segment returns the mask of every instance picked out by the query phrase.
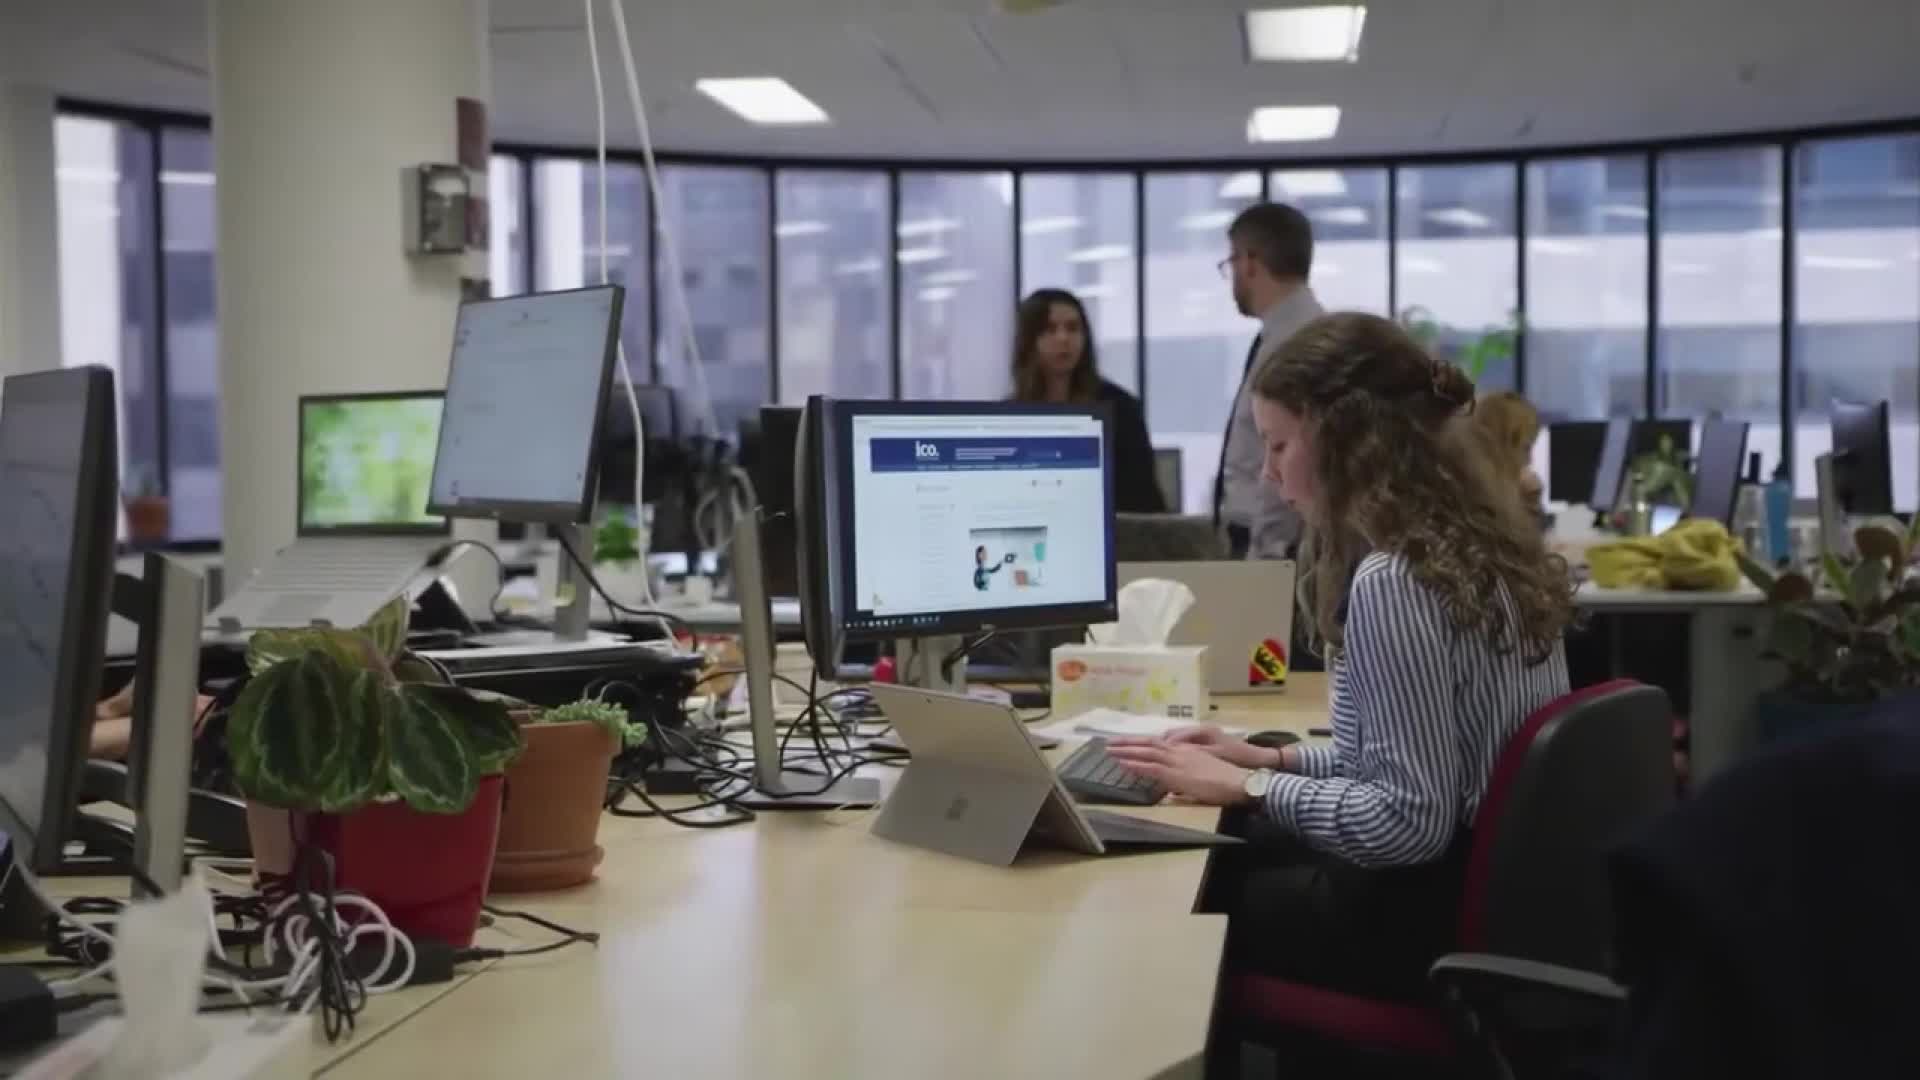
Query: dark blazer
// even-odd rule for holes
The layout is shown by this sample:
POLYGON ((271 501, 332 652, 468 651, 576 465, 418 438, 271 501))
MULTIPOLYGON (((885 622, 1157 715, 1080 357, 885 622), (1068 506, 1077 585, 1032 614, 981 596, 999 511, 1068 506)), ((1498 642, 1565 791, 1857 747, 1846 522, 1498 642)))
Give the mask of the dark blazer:
POLYGON ((1164 494, 1159 487, 1153 448, 1142 403, 1133 395, 1110 381, 1101 378, 1096 399, 1111 404, 1114 416, 1113 441, 1115 511, 1119 513, 1165 513, 1169 511, 1164 494))

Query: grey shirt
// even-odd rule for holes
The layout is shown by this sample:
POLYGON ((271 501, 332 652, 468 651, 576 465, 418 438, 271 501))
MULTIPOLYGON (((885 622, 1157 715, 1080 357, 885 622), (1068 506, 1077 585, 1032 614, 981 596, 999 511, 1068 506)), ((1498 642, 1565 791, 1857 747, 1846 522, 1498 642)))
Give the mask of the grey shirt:
POLYGON ((1247 528, 1251 535, 1249 558, 1284 558, 1301 536, 1301 522, 1275 489, 1263 479, 1265 446, 1254 423, 1250 382, 1268 358, 1293 334, 1325 312, 1310 289, 1304 285, 1271 308, 1263 315, 1260 350, 1234 398, 1223 458, 1223 520, 1247 528))

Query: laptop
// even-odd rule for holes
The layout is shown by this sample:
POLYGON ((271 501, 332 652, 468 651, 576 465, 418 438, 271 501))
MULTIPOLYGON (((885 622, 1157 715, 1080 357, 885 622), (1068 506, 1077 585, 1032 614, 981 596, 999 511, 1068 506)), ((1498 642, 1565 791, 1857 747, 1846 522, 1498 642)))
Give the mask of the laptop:
POLYGON ((205 628, 217 634, 321 625, 345 628, 361 627, 389 601, 407 591, 448 541, 448 521, 425 512, 437 445, 442 393, 434 392, 307 396, 299 401, 296 541, 276 553, 250 580, 229 587, 225 600, 208 615, 205 628))
POLYGON ((1184 582, 1193 593, 1196 601, 1175 627, 1168 645, 1206 645, 1207 684, 1211 695, 1241 695, 1275 693, 1285 688, 1295 604, 1296 563, 1289 561, 1236 560, 1192 562, 1121 562, 1117 568, 1119 586, 1140 579, 1163 579, 1184 582))
POLYGON ((1031 836, 1084 854, 1103 855, 1125 850, 1209 847, 1241 843, 1237 837, 1174 826, 1138 817, 1084 809, 1073 801, 1013 708, 964 696, 886 684, 874 684, 868 689, 913 755, 876 818, 872 831, 883 838, 996 865, 1010 865, 1031 836))

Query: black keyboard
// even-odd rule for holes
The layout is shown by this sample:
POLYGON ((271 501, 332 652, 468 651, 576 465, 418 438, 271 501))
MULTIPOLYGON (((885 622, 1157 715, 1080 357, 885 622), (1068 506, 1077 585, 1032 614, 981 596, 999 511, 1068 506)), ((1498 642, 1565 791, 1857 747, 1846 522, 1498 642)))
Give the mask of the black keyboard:
POLYGON ((1079 803, 1148 806, 1159 803, 1166 794, 1165 789, 1149 778, 1126 770, 1108 754, 1106 738, 1094 737, 1070 754, 1056 771, 1066 789, 1079 803))

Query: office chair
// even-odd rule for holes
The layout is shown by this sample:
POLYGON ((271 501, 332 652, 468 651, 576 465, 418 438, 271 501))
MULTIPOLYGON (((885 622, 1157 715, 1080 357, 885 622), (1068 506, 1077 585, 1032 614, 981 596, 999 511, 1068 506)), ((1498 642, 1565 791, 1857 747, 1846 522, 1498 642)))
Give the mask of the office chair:
MULTIPOLYGON (((1621 679, 1565 695, 1536 711, 1511 738, 1499 757, 1477 815, 1463 889, 1457 935, 1461 952, 1514 958, 1589 970, 1606 970, 1610 960, 1611 920, 1607 893, 1606 852, 1617 838, 1666 809, 1673 797, 1670 705, 1663 691, 1621 679)), ((1370 999, 1268 976, 1240 975, 1228 979, 1224 1038, 1272 1043, 1285 1070, 1285 1046, 1305 1036, 1317 1044, 1352 1048, 1357 1060, 1404 1062, 1415 1076, 1471 1069, 1473 1045, 1461 1039, 1438 1002, 1432 1005, 1370 999)))
POLYGON ((1866 718, 1830 720, 1757 749, 1614 851, 1610 860, 1614 921, 1611 963, 1563 965, 1481 954, 1451 954, 1435 964, 1431 977, 1494 1080, 1603 1076, 1738 1076, 1743 1078, 1912 1076, 1920 1065, 1920 1042, 1911 1026, 1916 998, 1907 974, 1920 964, 1920 850, 1911 839, 1920 811, 1920 691, 1885 700, 1866 718))

